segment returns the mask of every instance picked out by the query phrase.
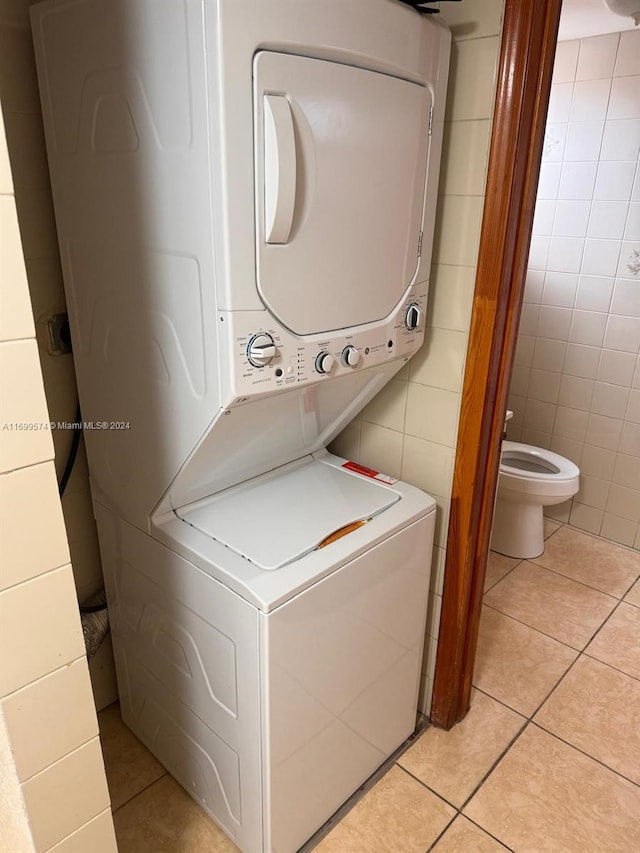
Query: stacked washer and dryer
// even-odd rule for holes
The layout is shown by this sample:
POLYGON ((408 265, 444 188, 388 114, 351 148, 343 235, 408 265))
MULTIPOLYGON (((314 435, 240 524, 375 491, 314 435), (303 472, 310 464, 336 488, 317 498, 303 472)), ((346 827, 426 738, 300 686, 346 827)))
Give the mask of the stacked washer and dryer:
POLYGON ((399 370, 423 342, 450 42, 447 27, 395 0, 48 0, 31 11, 59 239, 83 415, 91 485, 105 576, 122 714, 126 723, 244 852, 291 853, 300 847, 415 729, 435 511, 434 500, 414 487, 330 454, 325 447, 399 370))

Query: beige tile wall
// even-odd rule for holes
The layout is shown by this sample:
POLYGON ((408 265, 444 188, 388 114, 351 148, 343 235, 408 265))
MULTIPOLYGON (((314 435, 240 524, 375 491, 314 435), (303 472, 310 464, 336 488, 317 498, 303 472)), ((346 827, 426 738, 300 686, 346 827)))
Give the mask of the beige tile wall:
MULTIPOLYGON (((38 351, 49 412, 53 421, 74 421, 77 405, 77 393, 72 355, 56 356, 51 354, 46 323, 50 315, 66 310, 58 250, 28 11, 36 0, 5 0, 0 5, 0 90, 19 224, 36 332, 38 351)), ((79 599, 83 601, 103 584, 95 524, 92 517, 86 459, 81 442, 80 454, 63 500, 63 509, 79 599)), ((71 441, 71 431, 55 430, 53 434, 56 470, 59 478, 65 465, 71 441)), ((1 224, 5 228, 4 213, 0 210, 1 224)))
POLYGON ((526 288, 509 404, 516 414, 507 431, 510 439, 548 448, 574 461, 581 469, 580 491, 571 502, 546 509, 548 515, 587 531, 640 550, 640 32, 630 31, 559 43, 557 50, 526 288))
POLYGON ((92 693, 54 463, 54 451, 36 341, 3 126, 0 121, 0 396, 0 790, 0 830, 2 847, 11 853, 80 850, 75 840, 85 833, 92 841, 90 849, 104 853, 117 853, 92 693))
POLYGON ((0 825, 2 832, 2 849, 8 853, 36 853, 27 815, 25 800, 16 771, 4 717, 0 707, 0 825))
POLYGON ((429 304, 425 345, 401 372, 335 440, 332 448, 341 455, 399 477, 433 495, 438 503, 437 523, 422 680, 421 709, 428 714, 430 706, 442 599, 447 530, 462 383, 470 321, 481 221, 504 0, 483 0, 456 5, 442 4, 442 17, 452 28, 453 42, 429 304))
MULTIPOLYGON (((28 11, 36 0, 4 0, 0 4, 0 98, 2 102, 8 147, 9 160, 15 194, 15 205, 0 204, 0 229, 15 236, 19 225, 27 276, 29 291, 20 290, 11 298, 31 299, 36 341, 29 344, 31 365, 42 371, 47 405, 52 421, 70 422, 76 418, 77 392, 72 355, 52 355, 46 321, 54 314, 66 310, 52 202, 28 11), (15 206, 19 217, 15 221, 15 206)), ((62 502, 73 571, 79 600, 84 602, 103 585, 102 572, 95 524, 92 513, 84 442, 81 441, 78 456, 62 502)), ((108 640, 98 656, 91 661, 90 668, 96 701, 101 708, 113 701, 117 696, 112 656, 108 640)), ((71 431, 55 430, 52 434, 55 453, 54 463, 59 480, 65 465, 71 442, 71 431)), ((4 317, 17 315, 13 307, 2 304, 0 308, 0 335, 4 317)), ((11 274, 11 270, 2 270, 2 275, 11 274)), ((6 357, 19 358, 18 353, 6 357)))

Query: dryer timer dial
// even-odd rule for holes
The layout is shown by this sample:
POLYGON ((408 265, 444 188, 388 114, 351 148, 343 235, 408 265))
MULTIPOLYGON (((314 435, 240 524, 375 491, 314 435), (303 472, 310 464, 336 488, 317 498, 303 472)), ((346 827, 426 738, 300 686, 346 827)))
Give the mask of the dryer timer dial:
POLYGON ((408 330, 412 331, 418 328, 421 320, 422 314, 420 307, 417 303, 413 303, 408 306, 405 316, 405 325, 408 330))
POLYGON ((260 333, 253 336, 250 340, 247 349, 247 356, 250 363, 256 367, 260 367, 268 365, 278 353, 273 338, 268 333, 260 333))
POLYGON ((342 362, 345 366, 352 367, 356 367, 360 361, 361 355, 358 349, 351 345, 347 345, 342 352, 342 362))

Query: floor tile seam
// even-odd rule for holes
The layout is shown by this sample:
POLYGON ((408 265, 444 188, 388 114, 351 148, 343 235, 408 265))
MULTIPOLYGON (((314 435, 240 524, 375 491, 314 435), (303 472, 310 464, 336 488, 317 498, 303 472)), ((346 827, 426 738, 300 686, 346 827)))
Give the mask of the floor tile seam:
POLYGON ((526 561, 521 560, 508 570, 505 575, 504 575, 497 580, 489 587, 483 591, 483 597, 492 589, 498 584, 508 577, 521 563, 526 561))
POLYGON ((630 779, 622 773, 606 764, 605 762, 590 754, 583 749, 577 746, 544 726, 535 720, 531 720, 530 723, 541 731, 549 735, 563 743, 572 749, 588 758, 615 775, 629 783, 640 790, 640 783, 630 779))
POLYGON ((461 813, 462 817, 463 817, 485 833, 507 850, 510 853, 515 853, 514 849, 510 847, 502 840, 480 824, 474 819, 466 815, 461 813))
POLYGON ((609 592, 606 592, 601 589, 570 576, 557 569, 551 568, 540 563, 536 562, 537 557, 532 559, 522 561, 529 564, 533 564, 538 568, 552 573, 556 575, 586 588, 597 592, 608 597, 618 601, 622 600, 622 596, 618 596, 609 592))
POLYGON ((583 647, 579 647, 571 646, 567 643, 554 637, 511 615, 490 605, 483 602, 483 605, 496 612, 516 622, 545 637, 553 640, 557 643, 574 652, 579 655, 590 641, 591 643, 592 635, 583 647))
POLYGON ((567 668, 558 678, 553 685, 549 687, 543 698, 530 714, 526 714, 519 710, 507 704, 505 701, 494 696, 485 689, 473 684, 474 689, 478 690, 521 717, 527 722, 532 722, 534 717, 550 697, 567 674, 573 667, 583 653, 577 653, 573 661, 569 664, 567 668))
POLYGON ((454 822, 460 814, 459 810, 456 810, 456 812, 438 834, 434 840, 429 844, 424 853, 430 853, 443 837, 446 833, 451 827, 454 822))
POLYGON ((530 720, 523 718, 522 724, 514 736, 510 740, 506 746, 481 778, 471 793, 459 808, 460 813, 464 814, 464 810, 472 799, 473 799, 499 764, 513 747, 531 722, 530 720))
MULTIPOLYGON (((603 661, 588 652, 589 647, 596 639, 601 632, 610 621, 623 603, 625 603, 623 598, 611 612, 607 618, 598 629, 589 641, 585 646, 581 653, 593 659, 598 660, 602 663, 605 663, 613 669, 618 669, 618 668, 609 664, 605 661, 603 661)), ((640 680, 636 677, 628 673, 624 673, 631 677, 640 680)), ((624 672, 624 670, 619 670, 620 672, 624 672)))
POLYGON ((628 546, 623 543, 617 542, 614 540, 605 538, 599 534, 573 526, 568 522, 563 522, 562 525, 570 530, 586 536, 592 539, 600 541, 612 546, 614 550, 618 548, 631 553, 638 553, 638 549, 636 549, 632 546, 628 546))
POLYGON ((614 666, 610 663, 595 656, 585 651, 581 653, 580 657, 586 657, 608 668, 637 682, 640 682, 640 676, 636 676, 618 667, 614 666))
POLYGON ((119 805, 116 809, 112 809, 112 814, 114 815, 150 788, 166 776, 169 776, 168 771, 163 768, 162 774, 146 785, 126 800, 119 805))
POLYGON ((566 525, 562 522, 556 521, 556 520, 546 516, 543 516, 543 520, 553 523, 558 525, 555 530, 552 531, 548 536, 544 536, 544 542, 548 541, 551 537, 557 533, 566 525))
MULTIPOLYGON (((631 584, 622 597, 622 599, 629 594, 635 585, 640 579, 640 573, 631 584)), ((640 555, 640 551, 636 552, 640 555)))
POLYGON ((484 687, 480 687, 473 681, 472 687, 480 693, 482 693, 487 696, 495 702, 497 702, 509 711, 519 715, 522 719, 526 721, 530 719, 528 716, 512 706, 507 704, 504 700, 499 698, 491 693, 484 687))
MULTIPOLYGON (((600 632, 615 613, 623 602, 625 599, 620 599, 607 618, 598 629, 593 636, 587 645, 591 643, 600 632)), ((585 645, 585 650, 587 647, 585 645)))
POLYGON ((622 599, 622 601, 630 606, 635 607, 640 610, 640 604, 636 604, 626 598, 622 599))
POLYGON ((402 765, 398 764, 397 765, 404 773, 417 782, 428 791, 436 796, 446 804, 452 808, 457 812, 459 812, 461 807, 448 800, 445 796, 437 791, 409 770, 402 765))
POLYGON ((610 613, 594 633, 589 640, 581 650, 581 654, 586 654, 588 648, 591 644, 605 627, 614 615, 619 608, 622 603, 623 603, 623 599, 620 599, 616 605, 610 613))
POLYGON ((472 683, 473 689, 483 694, 501 705, 508 710, 520 716, 523 720, 528 721, 530 718, 521 711, 508 704, 503 700, 489 693, 487 689, 481 687, 474 683, 472 683))
POLYGON ((559 678, 546 694, 529 717, 528 721, 533 723, 535 716, 539 713, 543 706, 547 703, 558 688, 583 655, 580 651, 559 678))

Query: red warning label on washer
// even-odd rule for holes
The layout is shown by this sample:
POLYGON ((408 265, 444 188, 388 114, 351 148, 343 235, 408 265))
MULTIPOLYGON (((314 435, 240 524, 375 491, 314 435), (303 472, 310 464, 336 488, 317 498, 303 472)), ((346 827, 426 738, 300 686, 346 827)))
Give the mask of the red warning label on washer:
POLYGON ((399 481, 395 478, 379 472, 367 467, 351 461, 347 461, 341 466, 346 469, 378 481, 385 484, 392 485, 399 481))

